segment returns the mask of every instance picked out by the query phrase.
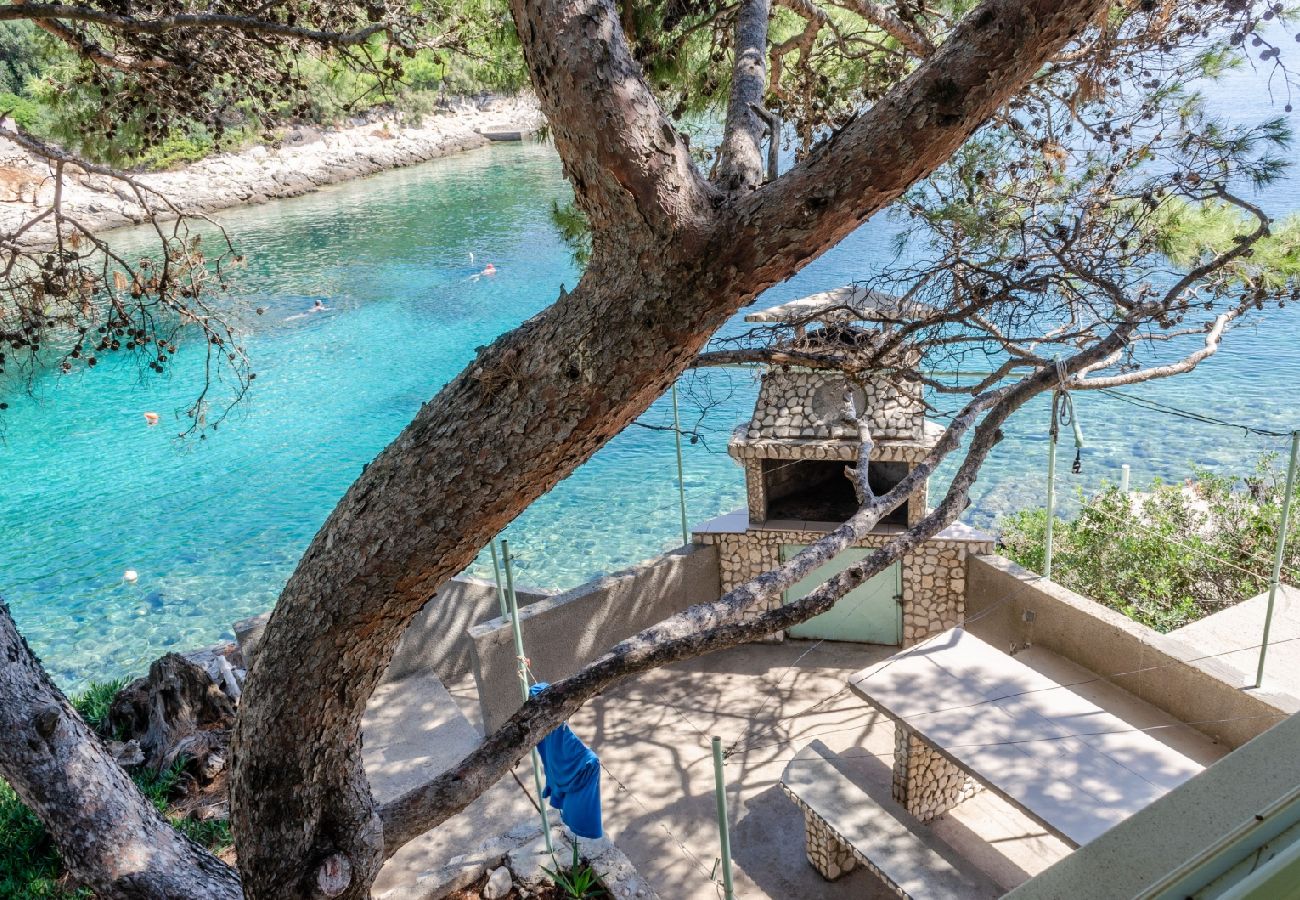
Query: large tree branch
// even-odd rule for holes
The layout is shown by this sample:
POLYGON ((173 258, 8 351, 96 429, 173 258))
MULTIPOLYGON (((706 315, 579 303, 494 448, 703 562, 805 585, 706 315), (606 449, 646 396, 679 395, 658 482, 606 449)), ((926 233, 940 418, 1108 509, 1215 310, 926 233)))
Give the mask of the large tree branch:
POLYGON ((764 285, 778 282, 837 242, 943 162, 1008 99, 1005 85, 1026 83, 1052 55, 1085 28, 1098 11, 1106 7, 1106 0, 987 0, 960 21, 952 35, 921 66, 868 111, 855 119, 780 178, 739 202, 738 214, 746 225, 741 235, 729 235, 724 264, 755 272, 764 285))
POLYGON ((1222 336, 1229 323, 1241 315, 1245 310, 1239 307, 1219 315, 1209 326, 1202 346, 1177 361, 1110 376, 1085 377, 1082 373, 1068 382, 1068 387, 1073 390, 1084 390, 1120 387, 1190 372, 1206 359, 1215 354, 1219 348, 1222 336))
POLYGON ((262 35, 337 47, 347 47, 363 44, 372 37, 389 30, 387 23, 379 23, 352 31, 334 31, 311 29, 260 17, 212 13, 186 13, 149 17, 120 14, 81 5, 12 3, 0 6, 0 21, 31 20, 50 22, 77 22, 102 26, 123 34, 161 35, 180 30, 223 30, 262 35))
POLYGON ((590 220, 595 245, 640 224, 662 240, 672 239, 696 245, 712 227, 715 190, 699 172, 691 159, 688 144, 659 106, 627 44, 613 0, 512 0, 511 7, 531 78, 579 204, 590 220))
POLYGON ((205 900, 234 900, 243 896, 236 872, 171 827, 130 780, 52 682, 19 633, 6 605, 0 600, 0 738, 6 751, 0 754, 0 773, 45 825, 74 881, 104 898, 135 897, 205 900))
POLYGON ((763 105, 766 86, 766 67, 768 24, 771 10, 769 0, 743 0, 736 18, 733 40, 734 61, 731 88, 722 142, 720 147, 718 182, 723 189, 732 192, 756 188, 763 182, 762 138, 765 128, 765 121, 755 110, 763 105))
POLYGON ((920 57, 929 56, 935 48, 930 40, 919 31, 912 28, 897 15, 880 4, 869 0, 844 0, 844 8, 853 10, 864 19, 894 38, 905 48, 920 57))

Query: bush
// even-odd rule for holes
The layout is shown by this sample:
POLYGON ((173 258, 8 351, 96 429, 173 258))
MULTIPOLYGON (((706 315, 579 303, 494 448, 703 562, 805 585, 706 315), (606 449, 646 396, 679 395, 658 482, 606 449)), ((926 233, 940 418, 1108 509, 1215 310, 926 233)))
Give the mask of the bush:
MULTIPOLYGON (((1127 496, 1111 485, 1084 501, 1075 519, 1055 521, 1053 580, 1157 630, 1166 632, 1245 600, 1268 588, 1286 479, 1273 454, 1262 455, 1251 474, 1237 479, 1197 469, 1185 484, 1153 483, 1147 492, 1127 496)), ((1020 511, 1001 521, 1003 553, 1022 566, 1042 572, 1047 514, 1042 508, 1020 511)), ((1300 531, 1293 519, 1282 578, 1295 584, 1300 577, 1300 531)))
POLYGON ((21 128, 28 131, 34 131, 39 127, 43 119, 43 111, 40 105, 30 99, 7 92, 1 92, 0 97, 0 112, 8 116, 21 128))
POLYGON ((160 143, 141 154, 135 162, 140 165, 153 170, 167 169, 182 164, 195 162, 204 158, 213 151, 214 145, 212 141, 201 136, 194 136, 178 133, 170 136, 160 143))

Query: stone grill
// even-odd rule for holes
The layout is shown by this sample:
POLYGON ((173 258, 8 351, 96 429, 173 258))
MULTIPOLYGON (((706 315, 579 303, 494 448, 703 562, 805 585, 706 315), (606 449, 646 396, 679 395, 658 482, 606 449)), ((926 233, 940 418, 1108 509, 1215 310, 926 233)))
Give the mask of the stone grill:
MULTIPOLYGON (((709 523, 696 532, 696 542, 718 544, 724 592, 780 564, 781 546, 812 543, 855 512, 858 504, 849 470, 857 464, 861 444, 856 424, 844 416, 846 395, 853 397, 853 410, 866 419, 872 439, 867 478, 877 495, 897 485, 936 445, 943 428, 926 420, 920 382, 905 370, 892 369, 871 373, 854 384, 838 373, 783 367, 764 372, 752 418, 735 429, 727 450, 745 471, 747 510, 709 523)), ((965 562, 968 552, 992 552, 990 537, 957 525, 919 546, 902 558, 902 644, 907 647, 964 620, 965 562)), ((902 302, 856 288, 842 288, 748 316, 749 321, 803 323, 820 308, 832 308, 843 318, 844 310, 863 305, 862 315, 902 302)), ((903 528, 919 523, 927 513, 927 485, 922 481, 903 504, 885 518, 858 546, 879 546, 903 528)))

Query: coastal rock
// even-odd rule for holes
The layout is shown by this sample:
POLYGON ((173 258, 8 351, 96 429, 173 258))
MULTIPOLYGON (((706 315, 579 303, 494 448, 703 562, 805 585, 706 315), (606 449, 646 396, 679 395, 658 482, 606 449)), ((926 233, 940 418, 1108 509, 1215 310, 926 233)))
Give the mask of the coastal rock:
MULTIPOLYGON (((533 134, 544 122, 534 96, 506 97, 487 95, 474 98, 452 98, 446 115, 429 115, 416 125, 395 115, 354 117, 348 127, 327 129, 297 125, 269 144, 257 144, 239 152, 219 154, 173 170, 133 174, 133 178, 146 189, 145 198, 152 212, 164 221, 181 214, 210 214, 226 208, 304 194, 318 187, 483 146, 489 142, 478 131, 515 130, 533 134)), ((64 209, 76 211, 82 224, 97 232, 142 222, 147 217, 134 190, 119 180, 86 173, 76 167, 65 168, 64 209)), ((15 149, 2 163, 14 172, 10 180, 25 190, 0 193, 0 229, 13 232, 40 210, 32 201, 32 191, 44 191, 38 201, 49 204, 51 189, 38 187, 49 183, 51 163, 15 149)), ((25 244, 42 247, 53 239, 49 222, 38 223, 22 234, 25 244)))
POLYGON ((503 865, 492 871, 481 893, 484 900, 498 900, 507 896, 514 885, 509 869, 503 865))

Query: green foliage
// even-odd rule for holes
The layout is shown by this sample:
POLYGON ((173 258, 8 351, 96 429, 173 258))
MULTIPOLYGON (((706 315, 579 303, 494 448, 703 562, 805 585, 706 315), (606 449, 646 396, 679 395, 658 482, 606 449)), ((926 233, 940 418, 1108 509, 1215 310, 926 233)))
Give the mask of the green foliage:
POLYGON ((136 158, 138 164, 150 169, 165 169, 186 163, 194 162, 203 158, 213 151, 215 144, 205 136, 191 136, 177 132, 146 151, 136 158))
MULTIPOLYGON (((1234 478, 1197 469, 1186 484, 1153 484, 1148 492, 1127 496, 1111 485, 1084 501, 1078 515, 1072 520, 1058 520, 1054 526, 1053 580, 1157 630, 1169 631, 1265 591, 1270 575, 1286 479, 1273 454, 1262 456, 1249 476, 1234 478)), ((1033 508, 1010 515, 1001 522, 1003 552, 1019 564, 1034 571, 1042 571, 1046 528, 1046 510, 1033 508)), ((1300 548, 1294 521, 1284 563, 1284 579, 1294 583, 1300 574, 1300 548)))
POLYGON ((558 866, 554 869, 543 866, 542 870, 547 874, 559 890, 573 900, 581 900, 606 896, 607 892, 600 884, 600 876, 590 864, 581 859, 578 843, 574 841, 571 864, 566 869, 558 866))
POLYGON ((573 201, 563 204, 553 200, 551 214, 552 222, 562 239, 569 249, 575 264, 581 268, 585 268, 590 259, 592 247, 590 225, 584 213, 573 201))
POLYGON ((0 92, 0 112, 12 119, 19 127, 32 132, 41 126, 44 116, 44 112, 40 105, 31 99, 8 92, 0 92))
POLYGON ((57 852, 37 817, 22 803, 9 785, 0 779, 0 897, 22 900, 29 898, 57 898, 61 900, 89 897, 89 892, 71 890, 61 883, 61 864, 57 852))
POLYGON ((403 62, 400 82, 375 74, 384 70, 385 47, 379 41, 362 51, 369 64, 360 66, 336 55, 324 57, 304 52, 292 58, 290 67, 303 81, 311 104, 302 108, 294 98, 256 102, 258 83, 236 87, 232 78, 218 78, 208 96, 196 99, 195 107, 221 107, 220 125, 180 116, 162 137, 157 134, 161 112, 147 103, 115 107, 104 99, 126 95, 132 76, 101 70, 95 80, 85 77, 91 66, 27 22, 0 22, 0 106, 25 130, 97 162, 135 168, 162 169, 200 159, 217 150, 236 148, 286 122, 305 121, 327 126, 377 107, 396 110, 417 119, 434 110, 442 96, 490 91, 516 92, 527 84, 527 74, 505 0, 457 0, 453 18, 459 25, 456 49, 420 49, 403 62))
POLYGON ((0 91, 16 95, 22 92, 28 80, 39 75, 46 63, 50 52, 49 43, 32 23, 19 21, 0 22, 0 91))
POLYGON ((93 682, 80 694, 70 700, 72 705, 90 727, 96 731, 102 733, 106 722, 108 711, 114 697, 127 683, 127 679, 117 679, 105 682, 93 682))
MULTIPOLYGON (((37 817, 25 806, 7 783, 0 779, 0 897, 9 900, 87 900, 92 896, 89 891, 69 886, 63 879, 62 865, 57 850, 37 817)), ((167 814, 169 801, 173 798, 182 779, 185 762, 183 758, 159 773, 139 771, 132 774, 132 778, 145 797, 180 831, 196 842, 217 853, 234 845, 228 821, 223 819, 198 820, 167 814)), ((73 706, 91 727, 102 733, 110 701, 126 682, 122 680, 104 683, 93 683, 83 693, 71 699, 73 706)))

